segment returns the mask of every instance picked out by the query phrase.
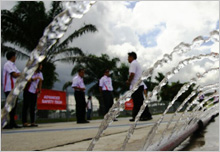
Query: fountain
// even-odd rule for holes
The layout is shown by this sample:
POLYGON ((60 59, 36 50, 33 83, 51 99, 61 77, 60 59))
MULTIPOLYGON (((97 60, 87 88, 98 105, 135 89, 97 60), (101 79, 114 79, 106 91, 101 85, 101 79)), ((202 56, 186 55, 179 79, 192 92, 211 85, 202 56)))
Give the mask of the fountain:
MULTIPOLYGON (((162 115, 154 125, 146 137, 145 142, 141 150, 167 150, 168 142, 172 143, 175 141, 179 141, 169 147, 172 149, 180 143, 198 128, 197 122, 201 120, 203 124, 206 125, 211 116, 217 114, 219 103, 213 105, 213 102, 209 102, 214 96, 218 96, 218 94, 214 93, 210 95, 206 95, 205 99, 200 104, 197 100, 201 94, 205 94, 219 87, 218 84, 209 84, 205 86, 198 86, 194 87, 194 91, 189 95, 177 109, 167 124, 166 128, 163 132, 159 141, 152 145, 152 143, 158 128, 167 113, 179 96, 185 92, 192 84, 196 84, 199 79, 201 79, 211 72, 215 72, 219 71, 219 67, 208 69, 204 74, 198 74, 182 87, 177 94, 169 104, 167 108, 162 115), (187 107, 175 124, 169 136, 165 138, 165 132, 169 127, 173 119, 189 100, 197 94, 197 92, 200 92, 187 107), (177 130, 178 123, 183 121, 184 125, 181 128, 177 130), (187 117, 185 120, 184 117, 187 113, 187 117)), ((1 112, 1 127, 3 128, 7 123, 7 116, 8 114, 14 106, 17 97, 24 88, 27 82, 31 77, 38 66, 38 63, 42 61, 46 57, 48 49, 52 47, 64 34, 74 18, 81 18, 90 8, 95 2, 91 1, 86 1, 82 2, 76 1, 78 2, 65 2, 66 6, 66 10, 56 16, 50 25, 45 30, 43 36, 40 40, 38 46, 33 50, 27 63, 21 75, 16 82, 15 87, 10 93, 6 100, 6 103, 1 112)), ((183 42, 176 46, 170 54, 165 54, 162 59, 155 62, 153 66, 143 72, 141 77, 134 86, 133 89, 128 91, 118 99, 105 116, 100 125, 96 135, 92 140, 87 150, 91 151, 100 138, 103 133, 114 120, 118 116, 120 115, 120 109, 124 109, 124 103, 130 98, 132 93, 137 89, 141 82, 151 76, 156 68, 160 67, 170 62, 175 54, 181 55, 201 46, 202 45, 209 42, 219 43, 219 31, 215 30, 210 33, 210 35, 207 39, 201 36, 196 37, 192 42, 192 44, 188 44, 183 42)), ((122 145, 121 150, 125 149, 128 142, 134 132, 141 115, 147 105, 151 102, 153 96, 155 96, 168 81, 176 74, 187 65, 194 63, 206 58, 214 60, 214 61, 219 60, 219 53, 212 53, 206 54, 202 54, 184 59, 185 60, 179 62, 179 64, 170 71, 166 73, 165 78, 153 90, 144 101, 136 117, 134 122, 130 127, 122 145)))

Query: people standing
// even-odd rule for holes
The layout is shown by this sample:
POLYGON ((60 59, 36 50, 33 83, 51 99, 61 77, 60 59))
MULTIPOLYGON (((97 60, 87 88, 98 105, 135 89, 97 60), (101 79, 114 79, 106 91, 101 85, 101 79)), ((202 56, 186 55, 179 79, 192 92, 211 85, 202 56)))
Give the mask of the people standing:
MULTIPOLYGON (((16 57, 16 53, 12 51, 11 51, 6 54, 6 57, 8 61, 4 64, 3 73, 3 89, 6 97, 7 99, 7 97, 12 89, 13 89, 15 85, 16 79, 17 78, 20 76, 20 72, 15 65, 16 57)), ((14 119, 16 112, 17 104, 18 100, 16 99, 14 107, 13 107, 9 113, 10 117, 10 121, 9 124, 4 127, 10 129, 15 128, 21 128, 21 127, 17 125, 14 119)))
POLYGON ((83 80, 84 74, 84 69, 80 69, 79 68, 78 73, 73 79, 72 84, 72 88, 74 88, 74 93, 76 104, 76 113, 77 123, 88 123, 90 122, 85 119, 86 109, 85 91, 85 85, 83 80))
MULTIPOLYGON (((149 110, 149 108, 147 104, 145 108, 145 109, 141 116, 140 121, 151 120, 152 118, 152 116, 149 110)), ((144 95, 146 99, 147 97, 147 87, 143 82, 144 88, 144 95)))
MULTIPOLYGON (((129 72, 129 77, 127 81, 126 80, 126 84, 130 86, 130 89, 133 89, 134 86, 141 76, 142 72, 141 66, 140 65, 136 59, 137 59, 137 56, 135 52, 131 52, 129 53, 128 54, 128 62, 130 63, 129 72)), ((144 88, 144 83, 142 82, 139 86, 137 90, 131 95, 131 97, 133 100, 134 108, 133 106, 132 115, 132 119, 130 119, 130 121, 134 121, 136 116, 137 115, 139 111, 141 106, 142 106, 144 98, 143 96, 144 88)), ((145 118, 144 113, 142 113, 141 118, 144 118, 139 120, 145 121, 146 120, 153 119, 151 118, 145 118)), ((147 110, 147 107, 144 109, 147 110)))
POLYGON ((42 67, 42 63, 40 63, 37 69, 31 78, 28 82, 24 90, 23 97, 23 104, 22 115, 22 119, 23 127, 36 127, 39 125, 35 124, 35 110, 37 99, 38 96, 40 95, 42 86, 43 76, 42 72, 41 72, 43 65, 42 67), (28 108, 30 111, 30 116, 31 124, 28 124, 27 122, 27 118, 28 108))
POLYGON ((105 109, 105 114, 108 113, 109 109, 112 107, 113 103, 113 92, 112 94, 113 89, 111 77, 109 77, 109 69, 106 69, 104 72, 104 73, 103 77, 99 80, 99 89, 100 93, 103 98, 105 109))
POLYGON ((93 107, 92 102, 92 97, 90 96, 88 97, 87 106, 87 120, 91 120, 92 111, 93 107))

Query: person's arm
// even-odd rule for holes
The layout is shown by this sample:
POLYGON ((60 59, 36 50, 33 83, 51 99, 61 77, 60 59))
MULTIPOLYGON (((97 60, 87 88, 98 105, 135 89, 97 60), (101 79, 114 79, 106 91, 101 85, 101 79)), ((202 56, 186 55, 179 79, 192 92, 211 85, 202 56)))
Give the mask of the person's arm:
POLYGON ((16 78, 20 76, 20 73, 12 72, 11 75, 13 78, 16 78))
POLYGON ((103 79, 102 77, 99 81, 99 91, 101 95, 102 93, 103 81, 103 79))
POLYGON ((147 99, 147 89, 144 89, 144 94, 147 99))
POLYGON ((102 93, 102 87, 99 87, 99 91, 101 95, 102 93))
POLYGON ((131 85, 130 84, 133 79, 135 75, 135 73, 130 73, 128 80, 126 81, 127 85, 131 85))
POLYGON ((76 86, 72 87, 76 90, 84 91, 85 89, 86 88, 81 88, 76 86))
POLYGON ((38 79, 41 81, 42 81, 42 79, 39 75, 38 77, 32 78, 31 77, 31 81, 34 81, 38 79))
POLYGON ((42 79, 40 79, 38 86, 38 93, 40 94, 41 93, 42 85, 42 79))

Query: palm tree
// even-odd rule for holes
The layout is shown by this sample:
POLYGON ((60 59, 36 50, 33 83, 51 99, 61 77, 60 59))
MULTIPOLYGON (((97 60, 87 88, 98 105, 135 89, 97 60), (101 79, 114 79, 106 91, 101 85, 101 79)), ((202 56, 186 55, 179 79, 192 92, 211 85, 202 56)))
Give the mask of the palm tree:
MULTIPOLYGON (((52 1, 50 10, 47 13, 43 2, 31 1, 18 1, 11 11, 7 10, 1 10, 1 23, 2 27, 1 29, 2 41, 1 45, 2 55, 5 56, 6 52, 12 50, 16 52, 19 57, 28 58, 29 56, 28 54, 36 47, 40 38, 41 38, 45 28, 47 27, 56 15, 63 11, 63 8, 60 1, 52 1)), ((97 30, 94 25, 88 24, 70 34, 66 39, 61 42, 59 41, 49 50, 46 59, 44 60, 43 67, 44 65, 43 71, 44 79, 43 84, 43 88, 52 89, 54 84, 58 79, 58 75, 55 71, 56 69, 55 62, 61 61, 62 62, 70 62, 72 63, 84 55, 81 49, 76 47, 68 47, 69 44, 76 38, 88 32, 96 32, 97 30)))
MULTIPOLYGON (((87 90, 89 94, 94 96, 98 99, 99 103, 99 114, 102 115, 104 114, 104 104, 99 92, 99 79, 103 76, 105 69, 109 69, 112 71, 111 76, 114 90, 113 95, 114 93, 114 97, 118 97, 119 95, 127 90, 126 85, 124 82, 127 80, 128 72, 128 68, 125 64, 121 64, 121 66, 117 68, 117 64, 120 62, 119 58, 114 58, 110 59, 110 58, 107 54, 103 54, 99 57, 91 54, 80 60, 78 60, 76 65, 73 69, 71 74, 72 76, 76 74, 78 69, 80 68, 84 68, 85 69, 85 73, 84 80, 85 84, 90 86, 91 87, 87 90)), ((72 83, 71 81, 64 83, 63 90, 66 90, 72 83)))

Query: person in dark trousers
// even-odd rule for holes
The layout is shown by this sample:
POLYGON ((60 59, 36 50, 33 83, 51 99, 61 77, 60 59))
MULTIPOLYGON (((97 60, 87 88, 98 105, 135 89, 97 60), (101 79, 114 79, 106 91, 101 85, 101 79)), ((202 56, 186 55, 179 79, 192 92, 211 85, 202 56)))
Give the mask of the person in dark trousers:
POLYGON ((90 96, 88 97, 87 106, 87 120, 91 120, 92 111, 93 107, 92 102, 92 97, 90 96))
MULTIPOLYGON (((140 120, 141 121, 149 120, 153 119, 151 113, 150 113, 148 105, 146 105, 144 112, 143 112, 141 117, 140 120)), ((144 95, 146 99, 147 97, 147 87, 143 82, 144 86, 144 95)))
MULTIPOLYGON (((128 54, 128 62, 130 63, 129 72, 129 77, 127 81, 126 82, 127 85, 130 85, 130 89, 133 89, 134 86, 141 76, 142 72, 141 66, 140 65, 136 59, 137 59, 137 56, 135 52, 131 52, 129 53, 128 54)), ((133 106, 132 115, 132 119, 130 119, 130 121, 134 121, 136 116, 137 115, 139 111, 141 106, 142 106, 144 98, 143 96, 144 88, 144 83, 142 82, 139 86, 137 90, 131 95, 131 97, 133 100, 134 108, 133 106)), ((148 117, 146 116, 149 111, 148 107, 146 107, 144 112, 143 112, 141 116, 140 121, 144 121, 152 119, 152 117, 148 116, 148 117)))
MULTIPOLYGON (((112 80, 109 73, 109 69, 106 69, 104 72, 104 73, 103 77, 99 80, 99 89, 100 93, 103 98, 105 109, 105 113, 106 115, 111 107, 112 107, 113 103, 113 91, 112 80)), ((117 119, 113 120, 116 121, 117 121, 117 119)))
POLYGON ((88 123, 90 122, 85 119, 86 109, 85 91, 85 85, 83 81, 84 73, 84 69, 80 69, 79 68, 78 73, 73 79, 72 84, 72 88, 74 88, 74 93, 76 104, 76 113, 77 123, 88 123))
POLYGON ((40 95, 42 86, 43 76, 42 71, 41 73, 42 67, 43 67, 41 63, 40 63, 38 68, 35 72, 31 78, 28 82, 24 90, 23 97, 23 104, 22 115, 22 119, 23 127, 36 127, 39 125, 35 124, 35 109, 37 101, 37 97, 40 95), (30 116, 31 124, 28 124, 27 121, 27 116, 28 108, 30 112, 30 116))
MULTIPOLYGON (((15 65, 16 57, 16 53, 12 51, 11 51, 6 54, 6 57, 8 61, 4 64, 3 71, 3 90, 5 94, 6 98, 7 98, 9 94, 14 87, 15 86, 16 78, 18 78, 20 76, 20 72, 15 65)), ((17 104, 17 100, 16 98, 15 104, 11 111, 9 113, 10 118, 10 122, 4 127, 7 129, 17 128, 21 128, 21 127, 17 125, 14 119, 16 112, 17 104)))

